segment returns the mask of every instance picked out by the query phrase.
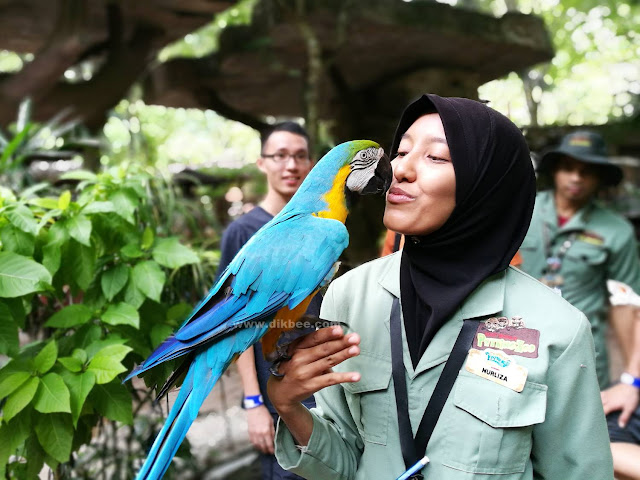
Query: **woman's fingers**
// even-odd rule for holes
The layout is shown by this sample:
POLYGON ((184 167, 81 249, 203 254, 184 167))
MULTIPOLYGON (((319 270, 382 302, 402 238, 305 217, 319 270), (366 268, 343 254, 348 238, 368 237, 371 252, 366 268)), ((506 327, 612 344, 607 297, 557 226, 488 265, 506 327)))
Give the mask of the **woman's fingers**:
POLYGON ((356 356, 360 353, 359 343, 360 339, 359 335, 352 333, 345 335, 340 327, 335 326, 316 331, 303 338, 296 346, 289 350, 290 359, 280 361, 278 365, 278 374, 282 375, 277 380, 269 382, 269 396, 276 408, 285 408, 304 399, 325 387, 341 383, 360 381, 360 374, 356 372, 335 372, 331 369, 349 358, 356 356))
POLYGON ((332 371, 332 368, 349 358, 357 356, 360 352, 358 345, 348 345, 348 346, 334 353, 329 353, 306 365, 300 369, 301 375, 312 376, 318 376, 332 371))
POLYGON ((341 338, 331 339, 307 348, 300 348, 300 346, 293 352, 291 360, 282 362, 280 367, 279 372, 286 375, 291 373, 301 380, 319 375, 339 364, 348 358, 358 355, 360 351, 358 345, 360 338, 357 334, 350 334, 341 338))
POLYGON ((343 383, 353 383, 360 380, 360 373, 356 372, 332 372, 312 378, 311 383, 316 392, 327 387, 343 383))
POLYGON ((308 334, 301 338, 300 342, 296 345, 295 349, 304 349, 313 347, 317 345, 322 344, 330 340, 340 338, 344 336, 343 328, 339 326, 333 326, 320 329, 308 334))

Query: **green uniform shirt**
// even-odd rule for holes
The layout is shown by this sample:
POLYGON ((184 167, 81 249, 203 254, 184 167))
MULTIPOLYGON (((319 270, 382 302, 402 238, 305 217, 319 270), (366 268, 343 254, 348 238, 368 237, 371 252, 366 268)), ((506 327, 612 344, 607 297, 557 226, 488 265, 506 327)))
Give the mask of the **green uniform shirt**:
MULTIPOLYGON (((403 344, 410 421, 415 435, 425 409, 465 319, 490 316, 521 317, 526 327, 540 332, 536 359, 511 354, 513 361, 529 370, 521 393, 462 369, 447 400, 426 451, 431 461, 422 472, 427 479, 446 480, 496 479, 501 480, 582 480, 587 479, 612 480, 613 472, 607 430, 596 377, 593 344, 588 323, 583 314, 550 290, 517 269, 511 269, 491 277, 475 290, 446 324, 439 330, 414 371, 405 338, 403 344)), ((310 480, 356 479, 367 480, 393 480, 405 471, 400 445, 391 362, 389 319, 393 298, 399 298, 400 254, 395 254, 363 265, 332 283, 323 302, 322 318, 346 323, 361 336, 361 354, 338 365, 334 371, 360 371, 362 380, 322 389, 316 396, 318 408, 311 410, 314 426, 307 447, 297 447, 285 424, 280 420, 276 435, 276 456, 281 465, 310 480)))
POLYGON ((563 227, 559 227, 553 191, 546 191, 538 194, 530 228, 520 250, 523 262, 521 269, 539 280, 543 277, 549 254, 557 256, 564 242, 572 243, 561 260, 561 266, 558 272, 563 282, 560 288, 563 297, 586 315, 590 321, 596 350, 596 361, 599 384, 602 389, 609 387, 609 381, 606 340, 608 297, 606 279, 614 279, 625 283, 640 294, 640 264, 638 260, 637 246, 632 225, 621 216, 592 202, 575 214, 563 227))

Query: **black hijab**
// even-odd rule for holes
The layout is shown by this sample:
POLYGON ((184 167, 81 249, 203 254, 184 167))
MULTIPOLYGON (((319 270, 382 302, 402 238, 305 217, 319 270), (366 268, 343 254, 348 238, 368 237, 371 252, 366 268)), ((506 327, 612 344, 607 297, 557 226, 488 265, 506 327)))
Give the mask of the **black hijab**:
POLYGON ((535 177, 527 144, 521 132, 509 119, 482 103, 464 98, 444 98, 428 93, 408 106, 403 113, 394 137, 391 151, 392 159, 396 156, 401 137, 418 118, 429 113, 438 113, 442 121, 451 156, 456 178, 456 205, 450 217, 440 229, 426 236, 411 236, 406 239, 401 261, 400 277, 401 297, 405 329, 414 369, 436 333, 474 289, 489 276, 506 269, 520 246, 529 226, 535 198, 535 177))

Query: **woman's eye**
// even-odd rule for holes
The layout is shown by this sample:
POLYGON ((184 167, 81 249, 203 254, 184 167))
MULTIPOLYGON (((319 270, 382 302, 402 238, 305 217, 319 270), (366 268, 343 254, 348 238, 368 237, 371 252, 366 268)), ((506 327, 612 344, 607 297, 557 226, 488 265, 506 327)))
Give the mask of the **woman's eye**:
POLYGON ((439 163, 445 163, 450 162, 450 160, 439 157, 438 157, 431 155, 427 155, 427 157, 431 159, 433 161, 439 163))
POLYGON ((396 157, 397 158, 401 158, 403 157, 408 153, 403 151, 398 151, 396 157))

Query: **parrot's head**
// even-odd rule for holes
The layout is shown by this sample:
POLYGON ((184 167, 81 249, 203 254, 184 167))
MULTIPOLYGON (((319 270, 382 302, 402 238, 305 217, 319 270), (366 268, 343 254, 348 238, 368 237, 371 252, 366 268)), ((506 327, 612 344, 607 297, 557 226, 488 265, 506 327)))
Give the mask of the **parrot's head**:
POLYGON ((392 177, 392 169, 389 159, 382 148, 375 142, 367 140, 356 140, 341 144, 349 150, 348 160, 349 170, 345 186, 349 191, 360 194, 382 194, 387 191, 391 183, 392 177))

